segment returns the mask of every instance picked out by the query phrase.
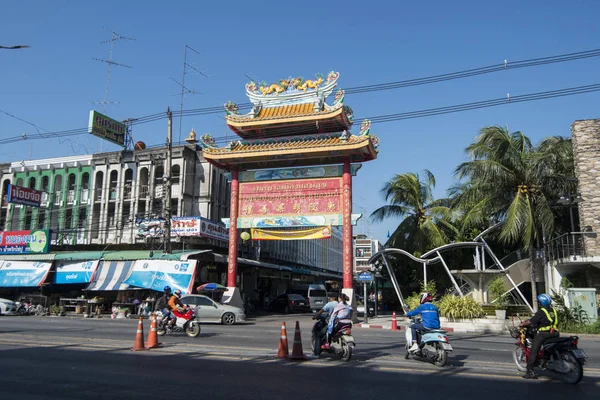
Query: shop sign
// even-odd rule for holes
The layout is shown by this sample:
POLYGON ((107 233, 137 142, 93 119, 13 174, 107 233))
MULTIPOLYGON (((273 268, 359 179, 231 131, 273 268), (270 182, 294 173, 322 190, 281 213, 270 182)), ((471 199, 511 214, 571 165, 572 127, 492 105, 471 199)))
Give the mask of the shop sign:
POLYGON ((0 254, 19 254, 48 253, 50 248, 50 230, 24 230, 22 231, 0 231, 0 254))
POLYGON ((19 186, 10 184, 8 185, 7 202, 9 203, 20 204, 35 207, 40 207, 42 194, 43 192, 37 190, 19 186))
POLYGON ((90 113, 88 131, 91 134, 115 144, 125 147, 126 125, 91 109, 90 113))
POLYGON ((41 286, 45 279, 51 267, 52 263, 48 262, 5 261, 0 269, 0 287, 34 287, 41 286))
POLYGON ((61 261, 56 268, 56 276, 55 283, 60 284, 86 283, 92 281, 96 272, 99 263, 98 259, 94 261, 83 261, 67 262, 61 261))
POLYGON ((229 232, 227 228, 222 225, 205 218, 196 216, 190 217, 173 217, 171 224, 171 237, 180 236, 200 236, 225 241, 229 241, 229 232))
POLYGON ((158 291, 162 292, 165 286, 169 286, 174 290, 178 289, 186 294, 191 293, 196 269, 197 260, 176 261, 156 260, 137 260, 134 264, 130 274, 125 280, 124 283, 129 285, 158 291))
POLYGON ((283 230, 261 229, 257 229, 255 228, 251 229, 251 235, 254 240, 297 240, 320 239, 327 239, 331 237, 331 229, 330 225, 325 227, 320 227, 298 230, 283 230))

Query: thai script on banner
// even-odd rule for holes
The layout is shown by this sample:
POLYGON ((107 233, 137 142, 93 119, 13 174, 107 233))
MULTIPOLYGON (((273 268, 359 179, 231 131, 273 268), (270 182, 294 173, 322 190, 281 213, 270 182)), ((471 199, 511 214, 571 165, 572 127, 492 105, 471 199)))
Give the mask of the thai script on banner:
MULTIPOLYGON (((196 216, 188 216, 186 217, 172 217, 171 222, 171 237, 205 237, 225 241, 229 241, 229 230, 224 226, 208 219, 196 216)), ((165 218, 146 218, 136 220, 136 225, 138 228, 138 237, 163 237, 165 228, 165 218)))
POLYGON ((19 254, 42 253, 48 253, 50 248, 50 230, 25 230, 21 231, 0 231, 0 254, 19 254))
POLYGON ((297 240, 320 239, 327 239, 331 237, 332 228, 329 225, 324 227, 320 227, 297 230, 284 230, 262 229, 257 229, 255 228, 251 229, 251 235, 253 239, 258 240, 297 240))
POLYGON ((133 286, 161 291, 166 286, 170 286, 173 290, 178 289, 185 293, 191 293, 195 276, 197 260, 174 261, 158 260, 139 260, 134 263, 131 273, 123 283, 133 286))
POLYGON ((16 261, 5 261, 0 269, 0 287, 32 287, 41 286, 49 272, 52 263, 48 262, 16 261))
POLYGON ((43 192, 37 190, 19 186, 10 184, 8 186, 7 202, 12 203, 25 205, 35 207, 40 207, 41 203, 41 199, 43 192))
POLYGON ((57 264, 56 269, 56 274, 55 283, 60 284, 86 283, 92 281, 96 272, 99 263, 98 259, 94 261, 62 261, 57 264))

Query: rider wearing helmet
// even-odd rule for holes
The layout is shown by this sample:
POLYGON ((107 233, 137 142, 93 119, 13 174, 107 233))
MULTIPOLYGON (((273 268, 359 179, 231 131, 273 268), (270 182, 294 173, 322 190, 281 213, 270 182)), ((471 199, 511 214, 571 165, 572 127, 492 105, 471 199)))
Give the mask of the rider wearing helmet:
POLYGON ((181 291, 177 288, 174 292, 173 296, 169 299, 168 304, 169 310, 172 312, 176 310, 179 312, 184 312, 184 307, 180 300, 181 296, 181 291))
POLYGON ((171 289, 169 286, 165 286, 163 290, 164 294, 157 300, 155 309, 161 311, 163 315, 161 322, 165 320, 166 319, 170 318, 170 312, 168 308, 168 302, 171 296, 172 296, 171 289))
POLYGON ((411 325, 412 337, 412 345, 409 350, 411 352, 416 352, 419 348, 417 341, 417 331, 420 330, 440 329, 439 313, 438 308, 431 303, 433 298, 431 293, 426 292, 420 294, 420 306, 413 310, 406 313, 406 317, 412 317, 420 314, 422 317, 422 323, 415 323, 411 325))
POLYGON ((534 338, 530 351, 530 355, 527 364, 527 371, 523 378, 528 379, 537 379, 537 376, 533 370, 534 365, 536 361, 538 353, 543 344, 549 339, 560 336, 557 328, 558 322, 558 318, 556 310, 551 305, 552 301, 550 296, 546 294, 540 294, 537 298, 541 308, 536 312, 532 318, 521 323, 520 327, 530 326, 534 329, 537 329, 537 333, 534 338))

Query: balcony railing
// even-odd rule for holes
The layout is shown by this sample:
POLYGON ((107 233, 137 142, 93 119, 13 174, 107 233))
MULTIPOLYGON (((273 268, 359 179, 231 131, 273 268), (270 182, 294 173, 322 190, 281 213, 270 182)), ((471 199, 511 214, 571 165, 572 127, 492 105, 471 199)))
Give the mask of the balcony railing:
POLYGON ((89 189, 83 189, 81 193, 81 202, 82 204, 86 204, 88 202, 89 198, 89 189))
POLYGON ((572 233, 564 234, 546 243, 546 249, 549 261, 574 257, 581 257, 599 255, 597 254, 588 254, 585 241, 588 240, 593 240, 597 238, 597 232, 574 232, 572 233))
POLYGON ((139 188, 139 198, 148 198, 150 193, 149 186, 147 185, 140 185, 139 188))
POLYGON ((69 190, 67 196, 67 203, 72 205, 75 199, 75 190, 69 190))
POLYGON ((132 187, 130 184, 126 184, 124 187, 124 189, 123 196, 125 200, 130 200, 132 196, 132 187))
POLYGON ((56 191, 54 194, 54 203, 55 205, 59 205, 61 200, 61 191, 56 191))

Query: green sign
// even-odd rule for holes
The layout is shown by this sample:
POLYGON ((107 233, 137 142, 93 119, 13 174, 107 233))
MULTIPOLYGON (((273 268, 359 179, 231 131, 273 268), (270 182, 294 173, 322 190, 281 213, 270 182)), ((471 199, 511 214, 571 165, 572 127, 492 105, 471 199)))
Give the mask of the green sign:
POLYGON ((126 125, 93 110, 90 111, 89 128, 89 133, 123 147, 125 146, 126 125))

